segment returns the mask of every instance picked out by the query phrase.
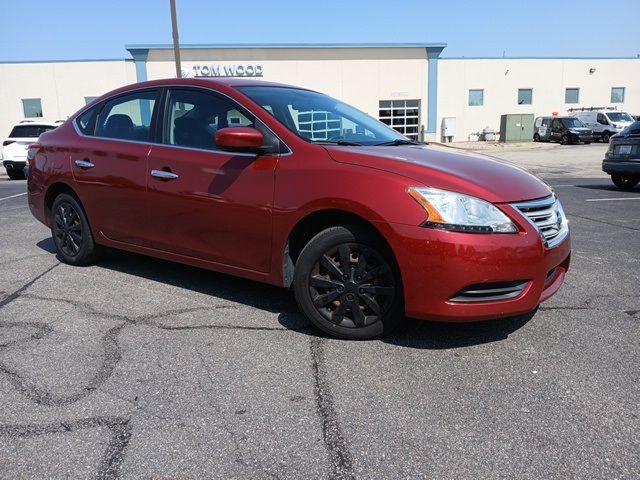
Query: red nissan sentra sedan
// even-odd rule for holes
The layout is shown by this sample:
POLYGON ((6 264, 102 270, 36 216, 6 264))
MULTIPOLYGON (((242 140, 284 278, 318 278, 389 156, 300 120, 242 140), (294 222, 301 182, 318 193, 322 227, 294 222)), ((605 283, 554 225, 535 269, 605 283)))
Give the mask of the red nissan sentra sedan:
POLYGON ((300 310, 320 329, 338 338, 361 339, 384 335, 406 317, 465 322, 510 316, 531 311, 561 288, 570 260, 570 238, 566 216, 552 190, 535 176, 486 157, 415 143, 357 109, 317 92, 278 84, 245 80, 175 79, 140 83, 112 91, 78 112, 59 128, 43 134, 29 152, 28 205, 36 218, 51 228, 60 260, 75 266, 95 262, 102 246, 124 249, 285 287, 292 287, 300 310))

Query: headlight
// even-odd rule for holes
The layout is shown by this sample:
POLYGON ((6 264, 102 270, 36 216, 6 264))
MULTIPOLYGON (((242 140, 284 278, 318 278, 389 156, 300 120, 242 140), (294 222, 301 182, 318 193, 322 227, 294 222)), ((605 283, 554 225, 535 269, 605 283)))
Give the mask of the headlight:
POLYGON ((483 200, 463 194, 425 187, 410 187, 407 192, 426 210, 428 217, 424 226, 451 231, 473 233, 517 233, 519 228, 502 212, 492 204, 483 200))

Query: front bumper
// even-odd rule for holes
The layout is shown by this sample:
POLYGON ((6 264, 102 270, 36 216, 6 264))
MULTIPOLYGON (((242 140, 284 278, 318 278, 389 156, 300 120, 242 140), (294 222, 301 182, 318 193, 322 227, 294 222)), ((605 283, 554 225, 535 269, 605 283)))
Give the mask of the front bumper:
POLYGON ((396 255, 402 275, 405 295, 405 312, 408 317, 454 322, 471 322, 518 315, 531 311, 559 290, 569 266, 571 251, 570 235, 553 248, 546 248, 535 227, 527 226, 526 231, 516 234, 472 234, 441 231, 415 226, 394 224, 390 243, 396 255), (484 288, 488 291, 500 290, 504 285, 522 285, 521 292, 510 298, 495 296, 492 300, 472 301, 456 301, 462 292, 484 288))
POLYGON ((570 136, 572 142, 593 142, 594 140, 594 135, 591 133, 587 134, 571 134, 571 138, 570 136))

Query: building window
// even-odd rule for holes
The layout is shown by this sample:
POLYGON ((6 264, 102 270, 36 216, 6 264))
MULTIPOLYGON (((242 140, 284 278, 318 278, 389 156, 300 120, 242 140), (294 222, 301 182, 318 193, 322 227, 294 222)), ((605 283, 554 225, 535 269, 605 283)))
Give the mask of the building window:
POLYGON ((624 103, 625 95, 625 88, 623 87, 613 87, 611 90, 611 103, 624 103))
POLYGON ((84 97, 85 101, 85 105, 87 105, 94 101, 94 100, 99 97, 96 96, 86 96, 84 97))
POLYGON ((579 102, 579 88, 566 88, 565 93, 565 104, 578 104, 579 102))
POLYGON ((41 99, 37 98, 32 98, 28 99, 22 99, 24 115, 25 118, 30 118, 43 117, 43 115, 41 103, 41 99))
POLYGON ((518 89, 518 94, 517 101, 518 105, 531 105, 532 103, 532 89, 518 89))
POLYGON ((318 141, 327 140, 334 137, 339 137, 342 131, 341 118, 331 112, 315 110, 301 110, 297 112, 297 118, 298 128, 300 135, 313 141, 318 141))
POLYGON ((400 133, 414 140, 418 140, 419 130, 420 106, 420 100, 388 100, 379 102, 379 120, 390 126, 400 133))
POLYGON ((471 106, 482 106, 484 102, 484 90, 482 89, 470 89, 469 92, 468 105, 471 106))

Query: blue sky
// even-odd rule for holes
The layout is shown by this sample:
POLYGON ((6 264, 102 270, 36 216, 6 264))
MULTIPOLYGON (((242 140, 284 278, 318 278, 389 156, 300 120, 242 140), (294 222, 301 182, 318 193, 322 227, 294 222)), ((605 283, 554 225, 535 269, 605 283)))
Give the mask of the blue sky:
MULTIPOLYGON (((596 1, 592 0, 482 1, 352 0, 260 0, 177 0, 180 43, 375 43, 444 42, 448 44, 443 56, 580 56, 621 56, 634 57, 640 54, 640 0, 596 1)), ((0 32, 0 61, 15 61, 116 58, 128 57, 124 44, 172 43, 169 0, 31 0, 27 2, 16 0, 0 0, 0 16, 3 20, 0 32)))

